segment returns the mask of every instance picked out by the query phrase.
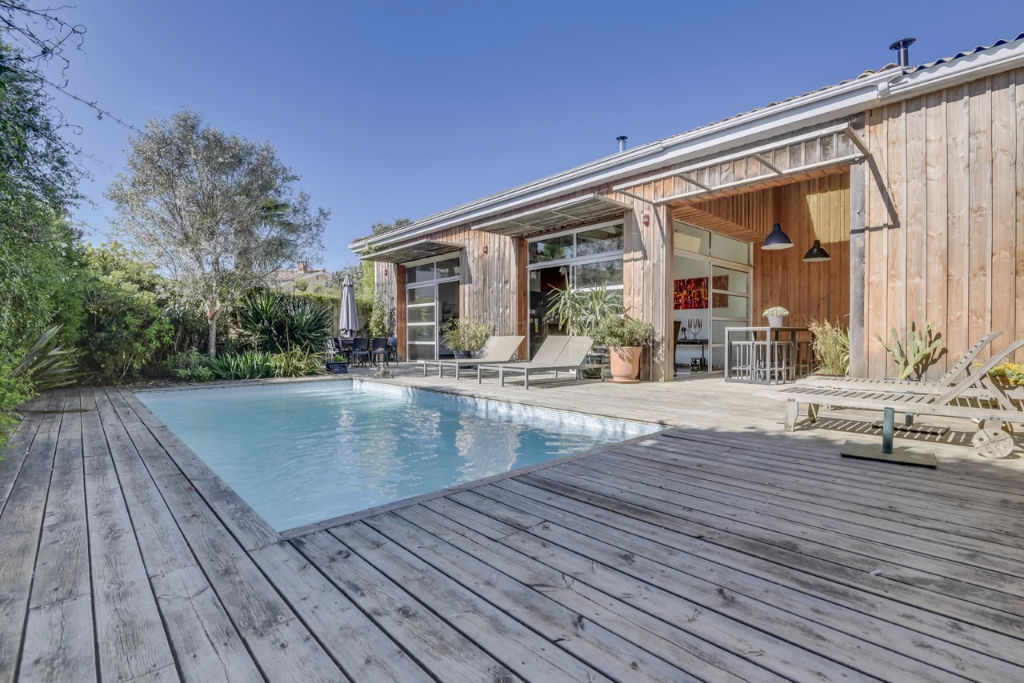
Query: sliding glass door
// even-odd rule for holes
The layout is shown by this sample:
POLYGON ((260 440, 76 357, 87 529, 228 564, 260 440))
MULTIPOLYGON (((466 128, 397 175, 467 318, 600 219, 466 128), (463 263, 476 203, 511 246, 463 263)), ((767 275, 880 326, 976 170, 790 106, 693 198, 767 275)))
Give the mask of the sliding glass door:
POLYGON ((751 315, 751 257, 748 243, 677 222, 674 236, 675 252, 673 268, 673 315, 676 337, 675 366, 684 373, 692 367, 720 372, 725 367, 725 328, 750 325, 751 315))
POLYGON ((459 287, 461 279, 461 258, 450 256, 406 264, 406 357, 410 360, 433 360, 454 355, 443 344, 440 337, 444 324, 459 316, 459 287))

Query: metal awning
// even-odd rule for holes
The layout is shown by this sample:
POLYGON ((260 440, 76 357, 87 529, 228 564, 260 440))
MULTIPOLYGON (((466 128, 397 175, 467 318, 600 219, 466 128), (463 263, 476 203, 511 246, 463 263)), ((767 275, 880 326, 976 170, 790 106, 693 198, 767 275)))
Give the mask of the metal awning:
POLYGON ((561 227, 604 218, 621 217, 626 211, 632 209, 631 205, 601 196, 594 193, 523 212, 477 225, 473 229, 510 236, 522 236, 561 227))
POLYGON ((449 253, 457 254, 462 248, 458 245, 431 240, 420 240, 413 242, 361 255, 360 260, 394 263, 398 264, 425 258, 439 256, 449 253))
POLYGON ((643 199, 628 190, 648 183, 674 177, 680 178, 689 187, 684 191, 657 199, 654 203, 659 204, 739 189, 747 186, 852 163, 871 155, 867 146, 849 124, 843 123, 825 128, 809 131, 802 134, 772 141, 759 146, 734 151, 614 186, 613 190, 634 198, 643 199), (760 170, 741 178, 729 178, 723 175, 709 172, 716 167, 731 163, 760 170), (787 164, 777 163, 774 154, 792 149, 800 151, 791 158, 786 154, 787 164))

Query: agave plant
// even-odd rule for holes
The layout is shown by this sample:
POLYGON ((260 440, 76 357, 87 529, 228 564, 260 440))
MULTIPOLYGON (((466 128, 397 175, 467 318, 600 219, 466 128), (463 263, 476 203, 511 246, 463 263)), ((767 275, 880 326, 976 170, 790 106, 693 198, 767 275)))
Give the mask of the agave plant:
POLYGON ((70 385, 76 382, 79 375, 74 372, 75 368, 67 351, 57 343, 56 337, 62 326, 56 325, 44 331, 36 340, 12 370, 11 374, 30 383, 35 391, 39 392, 70 385))

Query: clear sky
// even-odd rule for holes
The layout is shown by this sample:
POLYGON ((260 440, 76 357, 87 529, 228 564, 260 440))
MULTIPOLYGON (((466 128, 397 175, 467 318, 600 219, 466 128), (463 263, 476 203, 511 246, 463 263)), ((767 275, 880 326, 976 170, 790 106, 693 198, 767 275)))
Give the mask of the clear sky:
MULTIPOLYGON (((458 2, 196 1, 82 0, 61 15, 87 26, 83 53, 71 53, 70 89, 141 128, 149 117, 166 117, 187 106, 221 129, 274 144, 282 160, 302 176, 301 187, 332 214, 318 263, 334 269, 356 261, 346 245, 374 224, 400 217, 418 218, 615 152, 617 135, 628 135, 631 147, 851 77, 893 60, 887 45, 900 37, 915 36, 910 62, 917 64, 1024 32, 1024 1, 957 2, 902 0, 882 2, 650 2, 468 1, 458 2)), ((112 209, 101 195, 122 166, 130 131, 57 94, 54 101, 82 131, 74 140, 90 158, 85 163, 93 178, 81 188, 93 201, 75 212, 93 242, 108 239, 112 209)))

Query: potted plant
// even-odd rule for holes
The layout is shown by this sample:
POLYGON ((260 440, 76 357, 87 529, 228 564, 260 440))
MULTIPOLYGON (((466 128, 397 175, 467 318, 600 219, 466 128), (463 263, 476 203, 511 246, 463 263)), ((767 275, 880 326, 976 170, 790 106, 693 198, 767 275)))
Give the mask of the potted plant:
MULTIPOLYGON (((608 317, 621 315, 622 311, 621 295, 604 287, 584 290, 567 288, 562 289, 554 288, 550 291, 548 321, 554 321, 570 335, 596 337, 596 331, 601 322, 608 317)), ((584 378, 599 379, 602 375, 601 366, 605 366, 605 354, 603 350, 596 347, 602 344, 597 341, 594 351, 588 358, 586 362, 590 367, 584 369, 582 374, 584 378)))
POLYGON ((781 306, 773 306, 763 311, 763 316, 768 319, 769 327, 782 327, 784 323, 784 318, 789 315, 789 311, 781 306))
POLYGON ((447 323, 442 329, 442 339, 446 346, 455 353, 456 358, 470 358, 482 348, 493 332, 494 328, 493 324, 466 318, 456 318, 447 323))
POLYGON ((346 374, 348 371, 348 361, 346 357, 342 355, 334 355, 331 360, 326 362, 326 371, 330 374, 346 374))
POLYGON ((652 323, 619 316, 610 316, 601 321, 595 332, 595 341, 608 347, 612 382, 625 383, 638 383, 641 351, 651 342, 654 331, 652 323))

